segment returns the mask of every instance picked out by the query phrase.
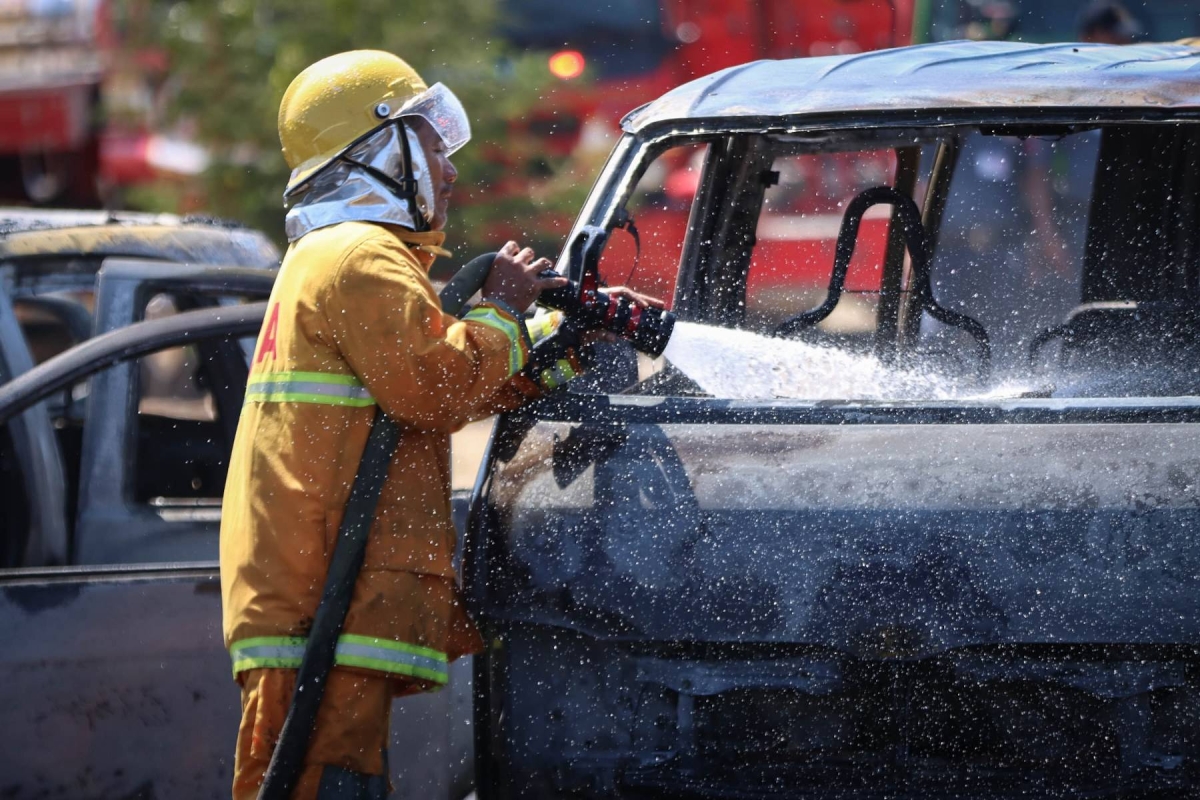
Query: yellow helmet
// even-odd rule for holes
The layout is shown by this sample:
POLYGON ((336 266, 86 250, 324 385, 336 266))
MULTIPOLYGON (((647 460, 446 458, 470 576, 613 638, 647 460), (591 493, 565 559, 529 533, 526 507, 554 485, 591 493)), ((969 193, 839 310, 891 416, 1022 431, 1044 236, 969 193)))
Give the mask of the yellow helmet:
POLYGON ((399 57, 383 51, 359 50, 330 56, 309 66, 292 81, 281 102, 278 120, 278 131, 285 159, 292 172, 284 195, 290 195, 354 144, 393 119, 411 115, 424 117, 438 131, 450 152, 462 146, 471 135, 461 103, 441 83, 429 88, 415 70, 399 57))

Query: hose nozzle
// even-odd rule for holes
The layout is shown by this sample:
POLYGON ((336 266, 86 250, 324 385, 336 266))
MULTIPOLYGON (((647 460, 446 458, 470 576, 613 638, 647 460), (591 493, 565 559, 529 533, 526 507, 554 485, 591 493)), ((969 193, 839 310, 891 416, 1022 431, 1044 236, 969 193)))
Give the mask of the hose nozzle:
MULTIPOLYGON (((538 304, 564 312, 567 320, 583 330, 607 330, 628 340, 635 349, 654 358, 662 354, 672 333, 676 318, 670 310, 657 308, 641 307, 625 298, 611 295, 599 288, 593 275, 587 274, 582 282, 570 281, 567 285, 542 291, 538 299, 538 304)), ((549 270, 541 274, 545 277, 558 277, 557 271, 549 270)))
MULTIPOLYGON (((635 349, 653 357, 661 356, 672 333, 676 318, 673 313, 665 309, 641 307, 624 298, 611 295, 599 288, 596 269, 599 245, 604 239, 592 229, 587 229, 572 245, 585 265, 581 281, 571 281, 566 285, 541 292, 537 302, 545 307, 562 311, 569 323, 573 323, 577 330, 607 330, 628 340, 635 349)), ((493 252, 475 258, 466 265, 449 281, 440 294, 443 310, 456 316, 469 297, 482 288, 497 253, 493 252)), ((541 272, 541 277, 561 277, 554 269, 541 272)))

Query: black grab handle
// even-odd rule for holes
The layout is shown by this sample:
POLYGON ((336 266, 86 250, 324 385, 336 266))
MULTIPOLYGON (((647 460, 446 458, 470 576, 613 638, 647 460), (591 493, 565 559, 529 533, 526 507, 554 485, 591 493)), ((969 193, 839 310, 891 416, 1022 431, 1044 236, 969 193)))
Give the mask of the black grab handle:
POLYGON ((439 295, 443 309, 447 313, 458 316, 465 302, 482 288, 498 252, 489 252, 476 257, 463 266, 442 289, 439 295))
POLYGON ((932 294, 926 233, 922 224, 920 212, 912 198, 889 186, 867 188, 852 199, 845 211, 836 244, 833 269, 826 297, 820 306, 793 316, 779 324, 773 333, 778 336, 788 336, 819 323, 831 314, 843 294, 845 281, 857 241, 861 221, 868 208, 882 203, 894 206, 899 217, 904 240, 912 262, 914 279, 913 287, 919 307, 938 321, 964 330, 975 339, 979 352, 981 379, 990 374, 991 354, 989 338, 985 328, 973 318, 938 305, 932 294))
POLYGON ((867 189, 855 196, 846 209, 836 243, 833 269, 827 295, 820 306, 793 316, 778 325, 774 334, 781 336, 788 336, 802 329, 814 326, 830 315, 840 300, 851 261, 856 246, 860 225, 865 212, 874 205, 886 203, 897 207, 904 227, 904 239, 914 262, 924 256, 924 239, 919 213, 913 203, 910 215, 909 208, 903 201, 913 201, 891 187, 881 186, 867 189), (915 220, 916 230, 909 229, 915 220))

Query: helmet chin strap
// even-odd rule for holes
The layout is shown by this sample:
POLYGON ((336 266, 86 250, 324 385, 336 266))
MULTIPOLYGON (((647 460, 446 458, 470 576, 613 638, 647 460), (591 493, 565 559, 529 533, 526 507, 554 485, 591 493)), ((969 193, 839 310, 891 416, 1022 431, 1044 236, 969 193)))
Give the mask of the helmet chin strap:
POLYGON ((413 177, 413 167, 411 149, 402 121, 398 119, 393 122, 400 128, 399 134, 402 150, 404 175, 398 178, 364 162, 355 159, 348 155, 343 155, 342 160, 363 170, 389 188, 393 194, 409 203, 413 212, 413 220, 419 227, 417 232, 426 232, 430 230, 430 222, 422 212, 417 202, 418 190, 418 183, 413 177))

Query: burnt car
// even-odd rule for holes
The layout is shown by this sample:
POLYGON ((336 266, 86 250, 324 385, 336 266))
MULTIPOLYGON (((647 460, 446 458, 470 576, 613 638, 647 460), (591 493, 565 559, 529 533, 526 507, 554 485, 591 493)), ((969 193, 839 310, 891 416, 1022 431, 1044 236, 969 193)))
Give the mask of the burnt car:
MULTIPOLYGON (((5 452, 18 448, 25 463, 10 462, 4 506, 6 523, 0 537, 0 568, 155 560, 158 556, 121 551, 109 534, 89 535, 89 528, 107 526, 114 513, 98 511, 100 504, 124 502, 113 463, 100 463, 105 458, 124 459, 123 436, 137 436, 142 458, 128 471, 139 476, 134 493, 140 503, 151 497, 186 497, 187 505, 219 499, 223 482, 218 464, 223 456, 199 452, 214 449, 220 392, 209 387, 235 380, 207 375, 211 361, 193 348, 155 355, 124 370, 118 390, 131 392, 132 409, 120 397, 112 407, 103 407, 103 390, 93 395, 91 381, 79 381, 13 422, 5 452), (81 476, 88 414, 106 421, 114 439, 87 444, 96 473, 81 476), (128 409, 137 419, 139 433, 125 432, 120 420, 128 409), (81 477, 95 501, 79 503, 81 477), (194 456, 179 453, 194 444, 194 456)), ((0 283, 5 309, 0 344, 0 384, 93 337, 148 318, 165 317, 182 310, 237 301, 269 292, 280 253, 262 233, 234 224, 151 214, 0 209, 0 283), (254 288, 249 295, 213 266, 239 265, 254 288)), ((163 554, 174 560, 192 556, 179 548, 184 537, 172 538, 163 554)), ((238 398, 229 397, 223 410, 235 423, 238 398)), ((119 371, 103 373, 94 387, 101 390, 119 371)), ((129 528, 131 540, 142 538, 129 528)))
POLYGON ((279 252, 262 233, 238 226, 156 215, 76 211, 0 210, 0 394, 6 398, 0 420, 0 706, 0 792, 13 796, 216 796, 230 784, 227 750, 238 720, 238 699, 222 650, 216 558, 220 491, 246 374, 243 339, 253 342, 260 319, 245 320, 243 301, 266 298, 273 284, 279 252), (211 306, 223 336, 190 317, 211 306))
MULTIPOLYGON (((232 225, 171 217, 93 212, 0 211, 0 797, 228 798, 241 702, 222 639, 217 555, 221 494, 254 344, 278 264, 278 251, 262 233, 232 225)), ((390 761, 400 797, 462 797, 470 786, 469 664, 453 668, 451 689, 398 704, 390 761)))
POLYGON ((480 798, 641 797, 1191 797, 1200 778, 1200 292, 1200 50, 1180 45, 1110 46, 959 42, 827 58, 753 62, 687 84, 626 116, 621 137, 571 233, 557 269, 577 280, 596 269, 603 280, 665 295, 680 321, 663 359, 653 361, 607 344, 592 376, 500 420, 472 497, 463 579, 489 646, 475 661, 477 772, 480 798), (841 189, 814 199, 808 177, 815 168, 840 169, 841 189))

